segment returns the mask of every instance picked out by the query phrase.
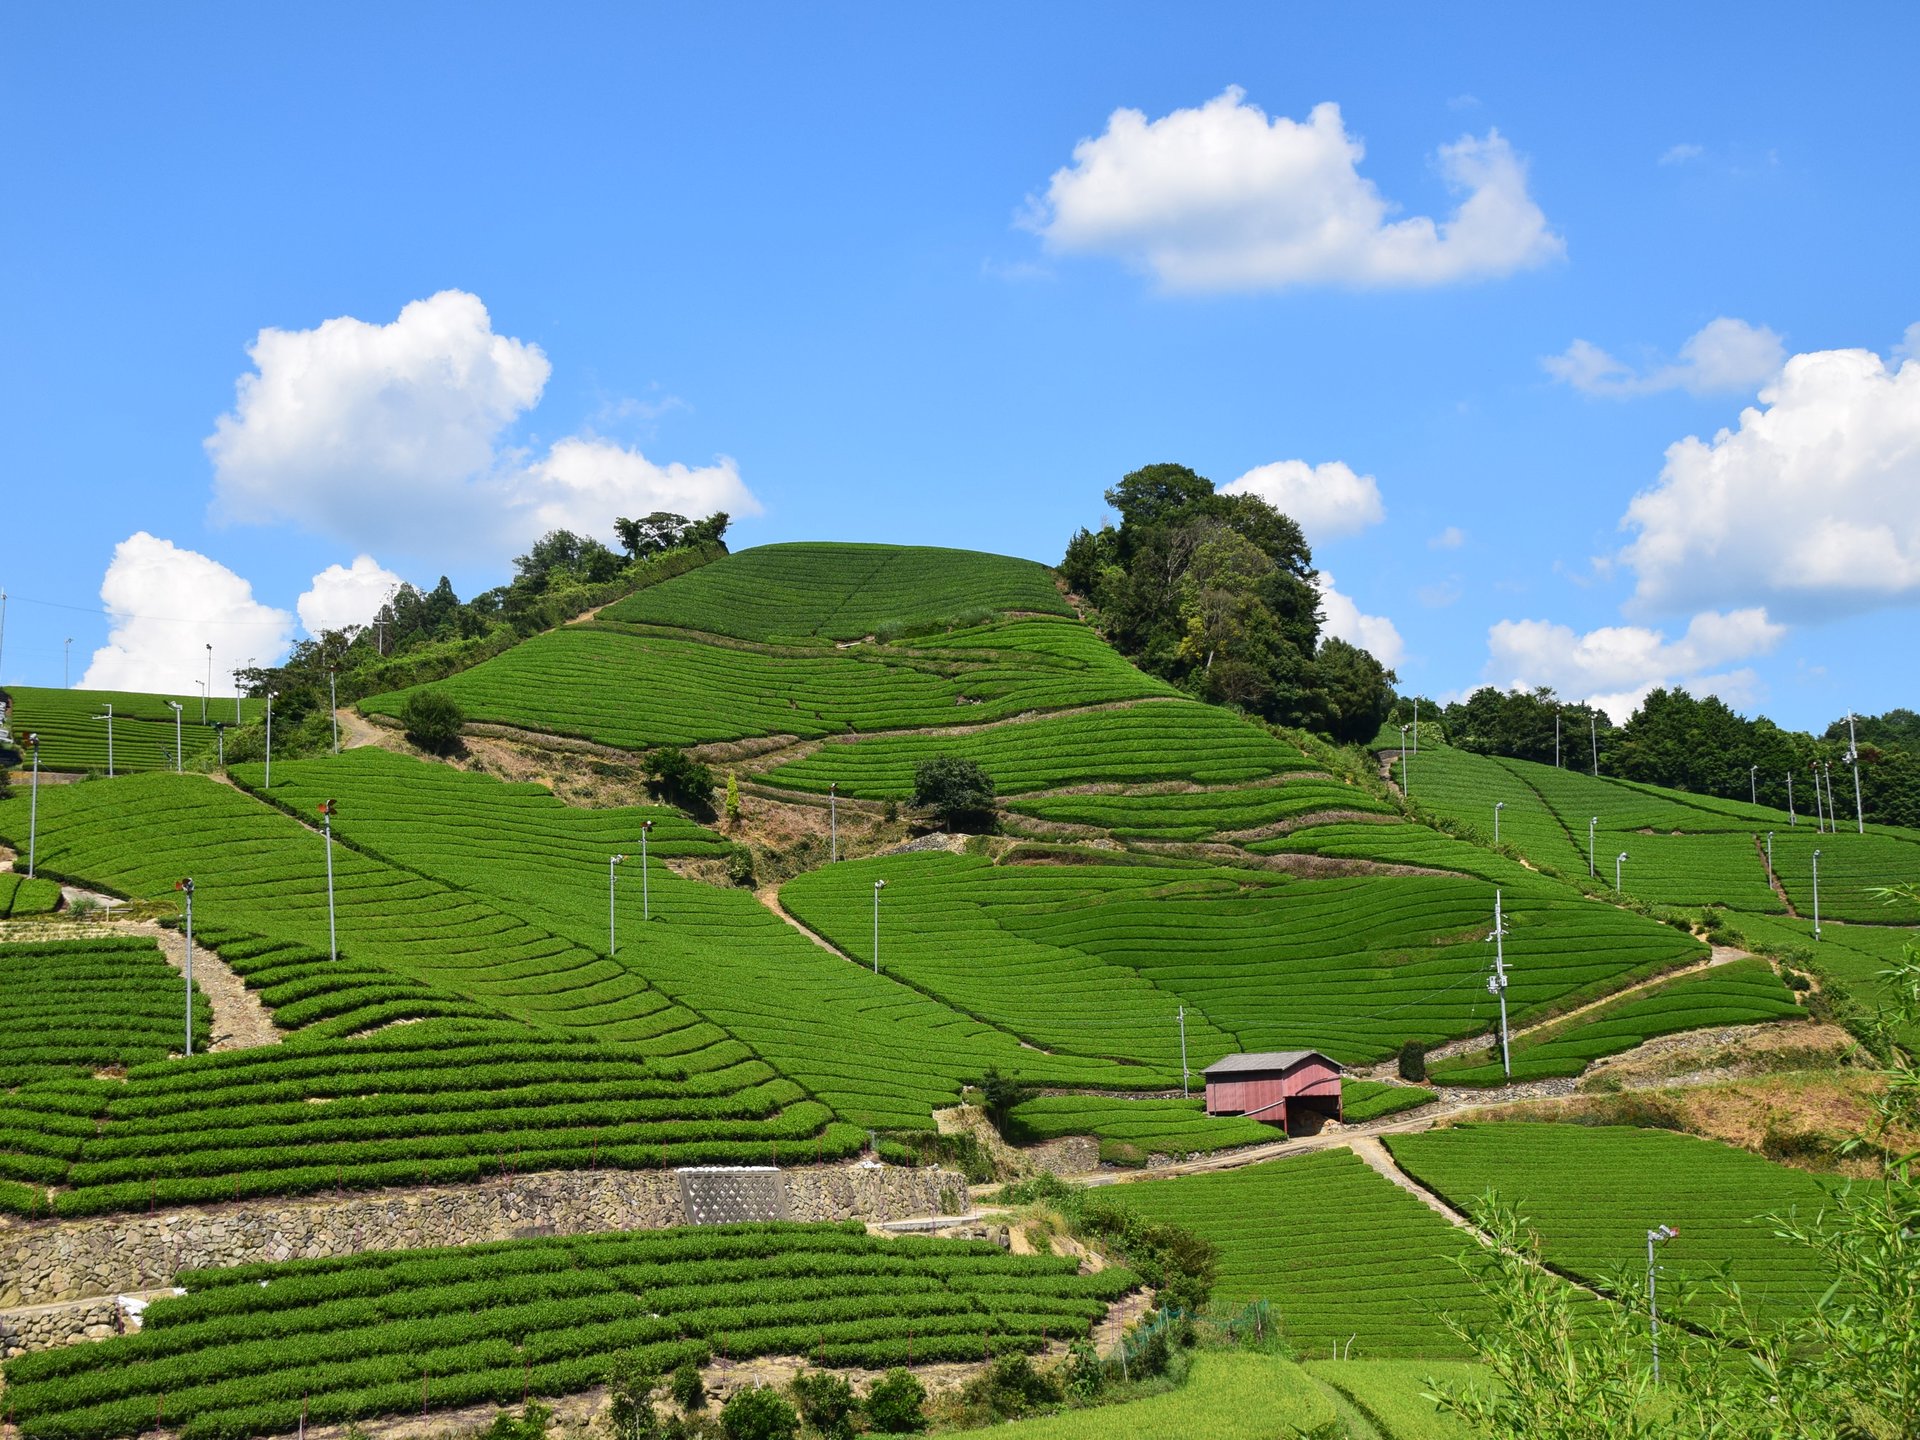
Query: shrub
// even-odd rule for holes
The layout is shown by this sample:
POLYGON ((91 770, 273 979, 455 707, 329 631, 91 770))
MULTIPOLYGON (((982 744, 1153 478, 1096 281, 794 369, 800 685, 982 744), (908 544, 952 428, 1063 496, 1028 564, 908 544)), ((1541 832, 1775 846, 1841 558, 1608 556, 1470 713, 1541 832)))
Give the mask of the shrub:
POLYGON ((544 1440, 552 1411, 537 1400, 527 1404, 519 1416, 501 1410, 485 1429, 479 1432, 480 1440, 544 1440))
POLYGON ((1398 1057, 1398 1073, 1401 1079, 1414 1083, 1422 1083, 1427 1079, 1426 1060, 1426 1047, 1422 1042, 1409 1040, 1402 1045, 1398 1057))
POLYGON ((917 1377, 904 1368, 895 1368, 873 1383, 864 1401, 864 1407, 873 1429, 882 1433, 895 1434, 916 1433, 926 1428, 927 1420, 924 1409, 927 1391, 917 1377))
POLYGON ((691 1412, 704 1408, 707 1396, 700 1370, 691 1360, 681 1364, 673 1373, 669 1383, 672 1399, 682 1410, 691 1412))
POLYGON ((1061 1399, 1060 1389, 1053 1379, 1036 1371, 1026 1354, 998 1356, 986 1371, 968 1383, 963 1394, 968 1403, 984 1407, 1001 1420, 1017 1417, 1039 1406, 1054 1403, 1061 1399))
POLYGON ((993 1126, 1004 1135, 1007 1131, 1011 1113, 1016 1106, 1033 1097, 1033 1087, 1015 1077, 1002 1074, 997 1067, 989 1066, 983 1075, 980 1084, 982 1109, 993 1126))
POLYGON ((943 828, 960 831, 991 828, 994 822, 995 785, 977 762, 955 755, 939 755, 920 762, 916 768, 912 804, 930 813, 943 828))
POLYGON ((727 777, 724 803, 726 815, 730 824, 738 824, 741 817, 741 799, 736 773, 730 771, 727 777))
POLYGON ((1095 1348, 1088 1340, 1077 1340, 1070 1346, 1064 1386, 1065 1398, 1076 1404, 1089 1404, 1096 1398, 1104 1383, 1104 1368, 1095 1348))
POLYGON ((738 1390, 728 1399, 721 1412, 721 1427, 728 1440, 793 1440, 799 1429, 799 1419, 793 1407, 774 1389, 757 1385, 738 1390))
POLYGON ((400 716, 407 738, 425 750, 437 754, 450 754, 458 747, 465 716, 459 704, 443 690, 427 689, 409 695, 401 709, 400 716))
POLYGON ((803 1371, 793 1379, 792 1390, 800 1417, 810 1429, 828 1440, 851 1440, 857 1402, 851 1386, 843 1377, 828 1371, 803 1371))
POLYGON ((630 1348, 615 1352, 611 1360, 607 1380, 608 1396, 607 1417, 615 1440, 655 1440, 659 1433, 658 1419, 651 1402, 651 1392, 658 1377, 630 1348))
POLYGON ((665 746, 649 754, 643 766, 648 788, 653 794, 702 815, 711 813, 711 795, 715 781, 710 767, 688 755, 677 746, 665 746))

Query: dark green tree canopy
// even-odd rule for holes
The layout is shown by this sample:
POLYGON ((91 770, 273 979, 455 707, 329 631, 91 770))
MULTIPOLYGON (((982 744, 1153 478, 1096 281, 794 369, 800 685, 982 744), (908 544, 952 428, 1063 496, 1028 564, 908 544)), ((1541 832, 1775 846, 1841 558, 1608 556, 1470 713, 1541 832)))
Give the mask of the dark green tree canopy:
POLYGON ((404 703, 400 715, 408 740, 435 754, 451 753, 458 748, 465 717, 460 705, 446 692, 436 689, 422 689, 411 694, 404 703))
POLYGON ((655 795, 702 816, 711 815, 714 778, 711 768, 676 746, 666 746, 651 752, 643 763, 647 787, 655 795))
POLYGON ((978 763, 960 756, 944 755, 928 758, 916 767, 912 804, 929 812, 943 828, 960 831, 992 829, 995 819, 995 784, 978 763))

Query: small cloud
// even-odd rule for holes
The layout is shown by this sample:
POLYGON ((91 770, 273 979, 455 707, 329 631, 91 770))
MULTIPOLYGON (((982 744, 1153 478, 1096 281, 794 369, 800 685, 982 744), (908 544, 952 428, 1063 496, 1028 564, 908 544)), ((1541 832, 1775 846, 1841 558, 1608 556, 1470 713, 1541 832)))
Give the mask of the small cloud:
POLYGON ((1704 147, 1694 143, 1680 143, 1672 146, 1659 157, 1658 163, 1663 166, 1674 166, 1688 163, 1702 158, 1705 153, 1704 147))
POLYGON ((1317 571, 1312 581, 1319 590, 1323 617, 1322 633, 1346 641, 1370 652, 1389 670, 1398 667, 1405 658, 1405 645, 1396 627, 1388 617, 1363 614, 1354 600, 1337 590, 1332 575, 1317 571))
POLYGON ((393 592, 403 583, 401 577, 379 565, 370 555, 361 554, 347 568, 335 563, 313 577, 311 587, 296 601, 296 610, 307 635, 316 638, 324 631, 368 624, 393 592))
POLYGON ((650 430, 665 416, 678 412, 691 412, 692 406, 680 396, 662 393, 656 384, 647 398, 623 397, 606 401, 593 414, 590 424, 609 427, 621 424, 637 424, 650 430))
POLYGON ((1254 494, 1297 522, 1313 545, 1359 532, 1384 520, 1384 507, 1375 477, 1358 474, 1342 461, 1331 461, 1316 466, 1298 459, 1273 462, 1252 469, 1220 489, 1223 494, 1254 494))
POLYGON ((1457 602, 1463 594, 1463 588, 1456 577, 1420 587, 1416 592, 1416 597, 1424 607, 1431 609, 1447 608, 1457 602))
POLYGON ((1460 548, 1466 541, 1466 532, 1457 526, 1450 525, 1428 539, 1427 544, 1428 548, 1434 550, 1454 550, 1460 548))
POLYGON ((1920 359, 1920 321, 1907 327, 1900 342, 1893 348, 1890 359, 1900 362, 1920 359))
POLYGON ((982 259, 980 266, 981 274, 989 278, 1010 283, 1024 283, 1053 280, 1056 276, 1053 268, 1041 262, 1026 260, 1001 261, 990 257, 982 259))
POLYGON ((1477 109, 1482 105, 1482 101, 1475 95, 1468 93, 1462 93, 1450 97, 1446 103, 1448 108, 1455 111, 1465 111, 1477 109))
POLYGON ((1697 395, 1752 391, 1778 375, 1787 355, 1780 336, 1770 328, 1720 316, 1700 329, 1683 344, 1676 360, 1639 371, 1585 339, 1575 339, 1562 354, 1542 358, 1542 367, 1554 378, 1588 395, 1615 398, 1642 396, 1677 389, 1697 395))
POLYGON ((117 545, 99 591, 111 620, 108 644, 96 650, 78 688, 192 694, 206 679, 212 656, 214 694, 232 694, 231 670, 252 658, 269 664, 278 660, 292 639, 293 615, 256 601, 249 582, 213 559, 142 531, 117 545))

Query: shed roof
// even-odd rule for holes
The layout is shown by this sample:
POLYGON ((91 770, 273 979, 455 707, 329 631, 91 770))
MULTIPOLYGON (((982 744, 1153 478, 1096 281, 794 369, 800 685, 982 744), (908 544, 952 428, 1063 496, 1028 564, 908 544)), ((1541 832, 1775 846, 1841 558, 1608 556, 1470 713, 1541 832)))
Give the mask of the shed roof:
POLYGON ((1309 1059, 1318 1059, 1338 1069, 1343 1068, 1320 1052, 1312 1050, 1295 1050, 1282 1052, 1260 1052, 1229 1055, 1207 1067, 1203 1075, 1282 1071, 1292 1068, 1309 1059))

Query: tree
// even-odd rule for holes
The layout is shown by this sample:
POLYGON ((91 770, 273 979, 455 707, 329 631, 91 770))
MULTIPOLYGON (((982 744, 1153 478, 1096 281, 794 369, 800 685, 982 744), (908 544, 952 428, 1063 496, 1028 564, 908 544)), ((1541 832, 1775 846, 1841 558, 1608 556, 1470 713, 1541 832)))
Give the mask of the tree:
POLYGON ((890 1434, 918 1433, 926 1428, 927 1420, 924 1410, 927 1393, 921 1381, 907 1369, 895 1367, 871 1385, 863 1404, 874 1431, 890 1434))
POLYGON ((1003 1074, 996 1066, 989 1066, 982 1076, 979 1087, 981 1094, 981 1109, 995 1129, 1004 1134, 1013 1110, 1036 1093, 1034 1087, 1016 1077, 1003 1074))
POLYGON ((942 755, 920 762, 916 769, 912 804, 929 812, 943 828, 959 831, 990 829, 995 821, 995 787, 993 781, 976 762, 959 756, 942 755))
POLYGON ((729 771, 726 783, 724 803, 725 812, 729 823, 737 826, 741 817, 742 804, 736 772, 729 771))
POLYGON ((858 1404, 851 1385, 842 1377, 831 1372, 814 1370, 799 1372, 792 1381, 791 1388, 800 1417, 810 1430, 825 1440, 850 1440, 854 1433, 853 1420, 858 1404))
POLYGON ((1373 738, 1391 710, 1394 697, 1393 685, 1396 677, 1369 652, 1336 637, 1322 640, 1313 666, 1314 690, 1319 720, 1315 728, 1337 740, 1363 744, 1373 738))
POLYGON ((775 1390, 769 1387, 755 1385, 735 1391, 722 1408, 720 1419, 721 1427, 728 1440, 793 1440, 799 1430, 799 1419, 793 1407, 775 1390))
POLYGON ((711 769, 676 746, 666 746, 651 752, 642 764, 647 786, 652 793, 684 808, 703 815, 711 813, 714 779, 711 769))
POLYGON ((651 1393, 658 1380, 656 1372, 632 1349, 621 1349, 612 1355, 607 1381, 608 1399, 607 1418, 615 1440, 656 1440, 660 1433, 658 1417, 651 1400, 651 1393))
POLYGON ((460 705, 442 689, 415 690, 403 703, 400 716, 407 738, 424 750, 437 754, 449 754, 458 748, 465 717, 460 705))

